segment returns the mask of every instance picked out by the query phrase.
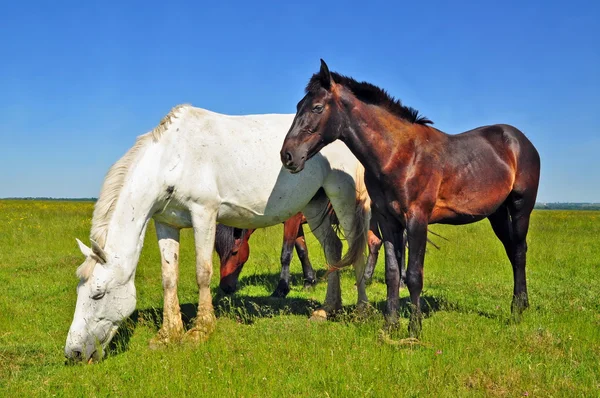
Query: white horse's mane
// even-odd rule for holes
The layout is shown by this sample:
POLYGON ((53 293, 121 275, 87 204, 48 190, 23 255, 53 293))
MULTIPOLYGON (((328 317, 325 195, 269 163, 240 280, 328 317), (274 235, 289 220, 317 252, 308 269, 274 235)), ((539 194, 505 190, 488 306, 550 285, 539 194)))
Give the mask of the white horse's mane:
MULTIPOLYGON (((158 142, 159 140, 175 120, 182 115, 182 111, 191 107, 187 104, 183 104, 175 107, 169 112, 151 132, 142 135, 137 138, 135 143, 109 170, 105 178, 97 201, 94 208, 90 238, 98 243, 101 248, 105 247, 108 230, 108 226, 114 212, 117 200, 122 189, 131 166, 137 158, 137 156, 149 141, 158 142)), ((77 276, 81 279, 86 280, 91 274, 96 263, 95 259, 89 258, 77 269, 77 276)))

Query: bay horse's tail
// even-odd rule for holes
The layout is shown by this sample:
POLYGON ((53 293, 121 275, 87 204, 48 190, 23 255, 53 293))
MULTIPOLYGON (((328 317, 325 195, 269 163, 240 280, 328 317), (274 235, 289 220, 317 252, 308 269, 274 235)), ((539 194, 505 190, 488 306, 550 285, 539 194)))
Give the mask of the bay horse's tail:
POLYGON ((357 168, 355 177, 356 185, 356 204, 354 217, 352 227, 346 238, 348 243, 348 251, 338 263, 331 265, 328 273, 336 269, 355 264, 360 266, 364 266, 366 260, 365 255, 365 248, 367 247, 370 216, 371 200, 367 192, 364 180, 365 168, 359 163, 357 168))

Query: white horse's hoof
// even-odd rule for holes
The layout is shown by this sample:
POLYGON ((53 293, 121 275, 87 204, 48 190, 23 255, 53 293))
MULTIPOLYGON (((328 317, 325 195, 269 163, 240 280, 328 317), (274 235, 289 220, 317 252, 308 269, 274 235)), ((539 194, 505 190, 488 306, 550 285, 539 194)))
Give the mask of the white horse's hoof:
POLYGON ((327 312, 323 309, 316 309, 312 314, 310 318, 311 321, 315 321, 319 322, 326 321, 328 317, 327 312))

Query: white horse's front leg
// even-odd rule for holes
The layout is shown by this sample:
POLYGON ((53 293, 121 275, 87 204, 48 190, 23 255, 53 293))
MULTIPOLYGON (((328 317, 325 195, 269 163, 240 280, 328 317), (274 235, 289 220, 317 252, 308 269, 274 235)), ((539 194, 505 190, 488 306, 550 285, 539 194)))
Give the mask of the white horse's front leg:
POLYGON ((213 270, 212 259, 215 237, 217 211, 201 206, 195 206, 191 209, 192 221, 194 231, 196 258, 196 275, 199 292, 199 297, 198 310, 194 325, 186 334, 186 339, 195 342, 199 342, 206 341, 215 328, 216 322, 210 289, 210 283, 213 270))
POLYGON ((155 221, 155 225, 161 257, 162 271, 162 279, 164 299, 163 314, 163 324, 156 337, 151 340, 151 345, 167 344, 173 342, 179 341, 183 335, 184 329, 181 317, 179 299, 178 301, 177 290, 179 274, 179 251, 180 229, 155 221))

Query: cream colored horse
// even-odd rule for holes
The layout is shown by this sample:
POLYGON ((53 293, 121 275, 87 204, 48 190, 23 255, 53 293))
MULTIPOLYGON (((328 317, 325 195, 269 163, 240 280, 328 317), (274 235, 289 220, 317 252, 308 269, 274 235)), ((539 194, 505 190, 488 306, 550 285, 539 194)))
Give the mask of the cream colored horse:
MULTIPOLYGON (((209 286, 213 270, 212 261, 216 222, 240 228, 258 228, 278 224, 300 211, 304 213, 313 232, 324 248, 328 264, 340 261, 342 246, 328 219, 327 200, 331 201, 349 244, 347 258, 355 264, 360 304, 367 301, 363 281, 364 255, 369 214, 361 165, 343 144, 332 144, 308 161, 303 173, 294 175, 281 168, 279 150, 294 115, 227 116, 185 105, 173 109, 153 131, 138 138, 135 144, 108 172, 94 211, 91 233, 91 248, 78 241, 86 260, 78 269, 80 280, 74 318, 67 337, 65 352, 67 358, 78 360, 98 359, 123 319, 129 316, 136 307, 135 272, 149 219, 154 217, 161 255, 164 295, 163 324, 155 341, 167 342, 183 338, 199 342, 209 337, 216 323, 209 286), (194 325, 185 336, 177 293, 179 249, 179 229, 193 226, 196 249, 196 274, 199 291, 198 313, 194 325)), ((328 276, 328 288, 324 308, 329 311, 342 307, 338 272, 328 276)))

